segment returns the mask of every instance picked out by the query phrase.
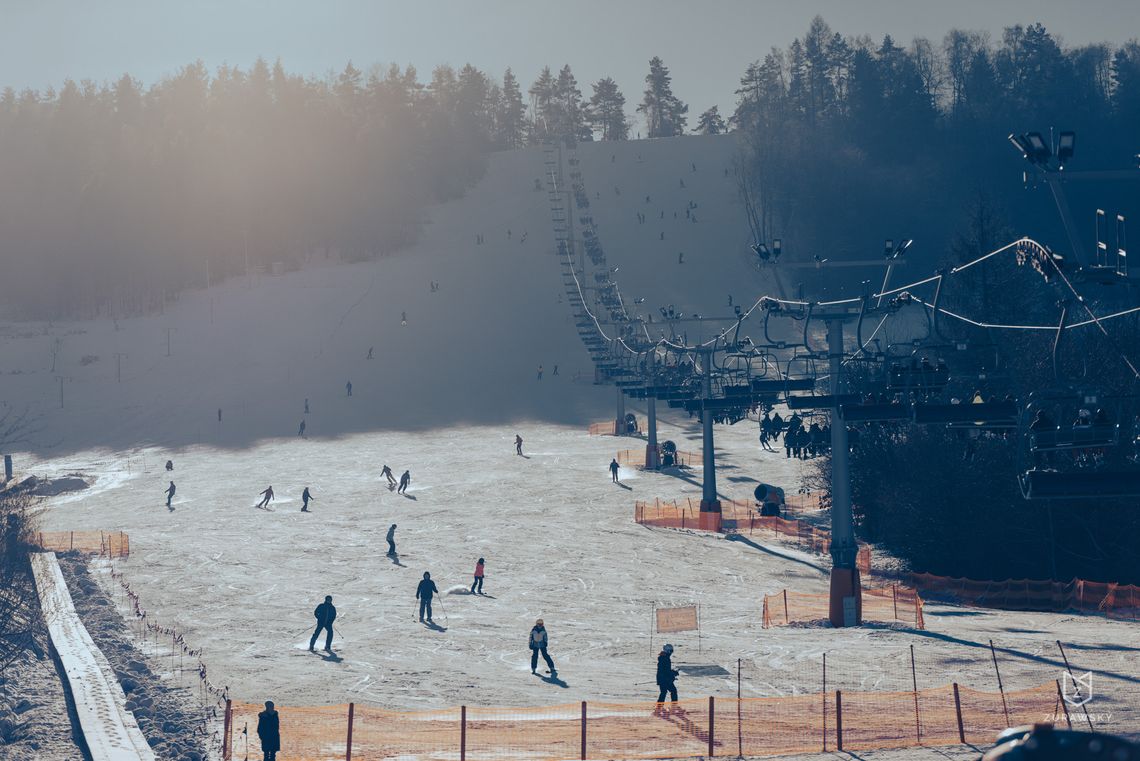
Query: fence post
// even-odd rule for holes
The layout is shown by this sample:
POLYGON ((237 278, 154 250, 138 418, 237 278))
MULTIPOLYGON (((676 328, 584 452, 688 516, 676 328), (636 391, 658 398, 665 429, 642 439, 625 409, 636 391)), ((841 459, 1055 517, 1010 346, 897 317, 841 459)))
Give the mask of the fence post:
POLYGON ((586 744, 587 742, 587 701, 581 701, 581 734, 580 757, 583 761, 587 758, 586 744))
POLYGON ((827 752, 826 739, 827 728, 826 715, 827 674, 826 663, 826 650, 822 655, 822 678, 821 701, 822 731, 822 752, 827 752))
POLYGON ((836 727, 837 737, 836 750, 843 751, 843 734, 842 711, 841 690, 837 690, 835 694, 836 706, 836 727))
POLYGON ((738 657, 737 670, 737 697, 736 704, 737 708, 738 730, 738 756, 743 758, 742 735, 742 706, 741 683, 741 659, 738 657))
POLYGON ((791 623, 790 622, 788 611, 787 591, 786 587, 783 591, 783 600, 785 615, 785 624, 791 623))
POLYGON ((227 698, 224 712, 223 739, 222 757, 224 761, 229 761, 232 756, 231 740, 232 728, 232 704, 231 700, 227 698))
POLYGON ((70 531, 70 550, 74 551, 74 531, 70 531))
POLYGON ((894 616, 895 619, 898 620, 897 595, 897 589, 899 585, 895 584, 891 586, 892 592, 892 596, 894 616))
POLYGON ((912 643, 910 646, 910 656, 912 671, 912 678, 913 698, 915 714, 916 742, 921 746, 921 730, 916 675, 914 652, 914 647, 912 643))
POLYGON ((1059 704, 1064 712, 1064 715, 1066 720, 1067 728, 1071 730, 1072 726, 1068 710, 1067 709, 1067 702, 1064 697, 1060 682, 1059 680, 1055 680, 1055 682, 1057 689, 1059 704))
POLYGON ((354 720, 354 703, 350 701, 348 708, 347 738, 346 743, 346 761, 351 761, 352 757, 352 744, 354 720))
POLYGON ((1010 725, 1008 708, 1003 686, 996 658, 996 651, 992 639, 988 641, 989 643, 993 663, 1001 697, 1004 717, 1007 729, 1010 725))
POLYGON ((952 684, 956 713, 959 738, 962 744, 966 743, 959 691, 959 687, 956 682, 952 684))
POLYGON ((708 757, 711 758, 714 756, 714 726, 715 722, 714 717, 715 713, 714 706, 714 696, 709 696, 709 714, 708 737, 708 757))
POLYGON ((466 734, 467 724, 466 717, 467 709, 465 705, 461 705, 461 712, 460 743, 460 761, 466 761, 466 734))

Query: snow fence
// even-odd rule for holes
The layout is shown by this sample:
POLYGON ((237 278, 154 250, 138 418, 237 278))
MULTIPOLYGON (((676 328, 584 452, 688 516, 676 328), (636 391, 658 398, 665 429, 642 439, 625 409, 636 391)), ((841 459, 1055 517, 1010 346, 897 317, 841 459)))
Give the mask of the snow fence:
POLYGON ((130 550, 129 536, 125 532, 83 531, 57 531, 55 532, 37 532, 34 536, 34 546, 46 552, 66 552, 75 551, 112 558, 128 558, 130 550))
MULTIPOLYGON (((830 551, 830 532, 802 520, 759 515, 753 502, 745 500, 721 500, 722 528, 725 532, 751 536, 770 533, 773 538, 786 540, 817 553, 826 554, 830 551)), ((681 500, 636 501, 635 506, 635 522, 644 525, 672 528, 699 530, 700 502, 689 498, 681 500)), ((856 560, 859 571, 867 574, 871 573, 871 551, 868 545, 860 545, 856 560)))
POLYGON ((1110 617, 1140 620, 1140 586, 1073 579, 1068 582, 1048 580, 1010 579, 999 581, 983 581, 921 573, 913 573, 908 576, 915 587, 937 595, 950 597, 959 602, 977 606, 1008 610, 1051 611, 1057 612, 1073 610, 1104 613, 1110 617))
MULTIPOLYGON (((644 759, 704 756, 711 757, 764 756, 839 750, 851 751, 967 743, 988 744, 1006 727, 1054 719, 1059 723, 1069 720, 1059 683, 1054 682, 1035 688, 1003 694, 980 692, 954 684, 927 690, 881 693, 840 691, 784 697, 739 699, 714 697, 663 704, 572 703, 540 708, 500 708, 468 707, 413 713, 394 712, 357 704, 317 707, 279 706, 282 757, 295 761, 407 759, 449 761, 520 759, 644 759)), ((241 759, 262 754, 255 729, 261 705, 228 702, 222 759, 241 759)))
MULTIPOLYGON (((886 588, 863 588, 862 593, 862 613, 864 621, 898 621, 911 624, 920 630, 924 630, 923 601, 917 591, 896 585, 886 588)), ((829 619, 830 595, 794 592, 785 590, 776 594, 764 596, 763 603, 763 628, 799 623, 809 623, 829 619)))

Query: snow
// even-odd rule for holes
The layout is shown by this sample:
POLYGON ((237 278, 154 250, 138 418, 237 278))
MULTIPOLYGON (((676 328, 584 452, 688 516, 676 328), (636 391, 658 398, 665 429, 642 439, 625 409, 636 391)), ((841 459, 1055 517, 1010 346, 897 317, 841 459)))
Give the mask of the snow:
MULTIPOLYGON (((633 500, 699 495, 700 472, 672 475, 621 470, 622 487, 611 485, 607 466, 615 452, 641 443, 585 434, 586 423, 613 415, 613 391, 573 380, 593 373, 562 294, 545 193, 532 190, 543 169, 541 150, 493 155, 485 178, 462 199, 433 210, 417 246, 375 263, 335 266, 316 261, 299 273, 233 281, 185 296, 159 316, 73 325, 7 325, 0 362, 6 403, 31 407, 42 429, 16 467, 42 475, 80 472, 94 480, 88 491, 46 500, 43 529, 123 529, 131 535, 132 559, 118 563, 154 621, 178 628, 236 700, 311 705, 356 701, 402 710, 470 705, 540 706, 579 700, 651 700, 656 650, 665 638, 648 633, 653 605, 701 604, 702 634, 671 635, 677 664, 723 667, 731 676, 683 676, 682 696, 735 695, 738 658, 745 697, 818 691, 822 655, 828 653, 829 685, 844 689, 910 689, 909 646, 914 644, 919 688, 952 682, 987 690, 997 688, 987 641, 994 638, 1007 690, 1058 680, 1063 665, 1054 640, 1066 642, 1074 670, 1096 670, 1102 729, 1136 732, 1136 625, 1094 617, 927 606, 925 633, 876 623, 856 629, 761 627, 761 598, 780 590, 825 593, 827 560, 757 535, 748 542, 634 525, 633 500), (329 593, 338 606, 337 663, 306 652, 314 608, 329 593), (530 676, 527 631, 538 616, 545 619, 563 688, 530 676), (413 622, 415 584, 426 569, 445 593, 437 610, 438 632, 413 622), (412 470, 408 498, 389 492, 379 469, 412 470), (479 556, 487 558, 486 597, 463 594, 479 556), (399 565, 385 557, 384 533, 396 522, 399 565), (270 513, 253 507, 270 483, 278 495, 270 513), (63 337, 58 371, 49 373, 53 338, 63 337), (312 514, 300 513, 300 491, 313 491, 312 514), (171 511, 163 492, 172 477, 179 488, 171 511), (122 384, 115 381, 115 352, 124 352, 122 384), (523 435, 525 458, 514 455, 514 434, 523 435), (64 376, 65 404, 60 411, 56 376, 64 376), (305 416, 308 439, 294 435, 305 416), (101 361, 80 367, 87 353, 101 361)), ((608 258, 625 295, 690 313, 725 312, 769 289, 747 254, 748 233, 731 174, 731 136, 580 146, 581 167, 608 258), (697 202, 697 224, 684 218, 688 201, 697 202)), ((748 499, 757 480, 796 491, 804 464, 758 448, 755 423, 717 427, 718 484, 724 497, 748 499)), ((699 452, 699 427, 662 405, 662 437, 699 452)), ((690 341, 706 332, 689 326, 690 341)))

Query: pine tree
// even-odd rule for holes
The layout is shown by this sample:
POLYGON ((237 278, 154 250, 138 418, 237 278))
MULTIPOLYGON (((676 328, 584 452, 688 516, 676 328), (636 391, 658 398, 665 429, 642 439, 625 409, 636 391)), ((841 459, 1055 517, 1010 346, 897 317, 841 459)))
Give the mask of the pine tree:
POLYGON ((655 56, 650 61, 650 70, 645 80, 647 85, 642 103, 636 110, 644 114, 647 121, 648 137, 665 137, 683 134, 687 120, 688 106, 675 97, 671 89, 671 77, 667 68, 660 57, 655 56))
POLYGON ((624 111, 625 99, 613 78, 607 77, 594 83, 588 117, 589 126, 595 132, 600 133, 600 138, 604 141, 628 139, 629 124, 624 111))
POLYGON ((528 93, 531 97, 531 108, 533 116, 532 143, 553 133, 557 121, 557 117, 552 106, 555 94, 555 80, 550 68, 547 66, 542 69, 539 76, 529 89, 528 93))
POLYGON ((727 131, 726 123, 719 113, 719 107, 715 105, 698 116, 698 123, 694 131, 696 134, 707 135, 716 135, 721 134, 727 131))
POLYGON ((568 63, 560 71, 555 83, 554 100, 557 104, 557 127, 556 134, 560 136, 569 136, 579 140, 589 137, 589 132, 585 125, 585 116, 581 92, 577 86, 577 82, 568 63))
POLYGON ((496 120, 497 128, 497 142, 506 149, 520 148, 524 144, 526 127, 525 109, 519 84, 510 67, 504 72, 502 84, 502 96, 496 120))

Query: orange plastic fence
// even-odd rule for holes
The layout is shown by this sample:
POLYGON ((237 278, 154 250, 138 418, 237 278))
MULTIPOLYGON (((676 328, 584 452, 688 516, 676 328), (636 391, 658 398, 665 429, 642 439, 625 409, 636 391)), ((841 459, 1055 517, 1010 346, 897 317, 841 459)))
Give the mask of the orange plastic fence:
MULTIPOLYGON (((830 532, 802 520, 759 515, 754 502, 743 500, 721 500, 722 520, 722 529, 727 532, 751 535, 769 533, 775 538, 782 538, 821 554, 827 554, 830 549, 830 532)), ((652 502, 640 501, 635 502, 635 521, 640 524, 671 528, 677 528, 698 530, 699 524, 699 501, 689 498, 683 500, 667 501, 657 499, 652 502)), ((857 556, 857 567, 864 573, 870 573, 872 556, 869 545, 860 545, 857 556)))
MULTIPOLYGON (((895 585, 884 588, 864 588, 862 592, 862 614, 864 620, 887 621, 900 621, 912 624, 918 629, 924 629, 923 601, 916 590, 895 585)), ((774 595, 765 595, 763 602, 763 628, 786 625, 792 623, 826 620, 829 616, 830 595, 826 594, 810 594, 784 590, 774 595)))
MULTIPOLYGON (((295 761, 414 759, 447 761, 493 759, 643 759, 703 756, 754 756, 812 752, 991 742, 1007 726, 1034 722, 1048 716, 1064 716, 1059 687, 1055 682, 1026 690, 1006 693, 1002 696, 950 685, 916 692, 834 692, 771 698, 705 698, 666 704, 573 703, 539 708, 492 708, 470 707, 414 713, 398 713, 356 704, 318 707, 279 706, 283 757, 295 761)), ((228 704, 223 759, 242 759, 262 755, 255 730, 261 705, 234 703, 228 704)))
MULTIPOLYGON (((633 450, 622 450, 618 452, 616 458, 619 464, 644 470, 645 460, 645 450, 633 450)), ((692 468, 703 468, 703 454, 677 450, 675 454, 677 466, 692 468)))
POLYGON ((588 430, 588 434, 593 436, 602 435, 616 435, 615 430, 615 421, 604 421, 590 424, 588 430))
POLYGON ((37 532, 34 537, 37 546, 44 551, 57 552, 75 551, 113 558, 125 558, 129 556, 129 536, 123 532, 83 531, 58 531, 56 532, 37 532))
POLYGON ((1057 611, 1078 610, 1107 613, 1108 616, 1140 620, 1140 587, 1076 579, 1066 582, 1047 580, 1013 579, 998 581, 982 581, 920 573, 909 574, 911 582, 915 587, 931 593, 950 596, 962 602, 978 606, 1014 610, 1057 611))

